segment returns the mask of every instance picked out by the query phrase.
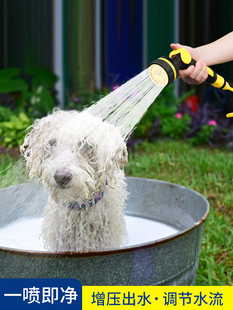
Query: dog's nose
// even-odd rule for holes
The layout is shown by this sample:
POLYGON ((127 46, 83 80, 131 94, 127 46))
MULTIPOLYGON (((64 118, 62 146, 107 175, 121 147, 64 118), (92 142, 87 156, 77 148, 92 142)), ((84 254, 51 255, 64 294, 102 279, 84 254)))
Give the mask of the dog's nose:
POLYGON ((72 174, 68 171, 63 171, 57 170, 55 174, 54 173, 54 178, 57 184, 62 187, 68 185, 72 179, 72 174))

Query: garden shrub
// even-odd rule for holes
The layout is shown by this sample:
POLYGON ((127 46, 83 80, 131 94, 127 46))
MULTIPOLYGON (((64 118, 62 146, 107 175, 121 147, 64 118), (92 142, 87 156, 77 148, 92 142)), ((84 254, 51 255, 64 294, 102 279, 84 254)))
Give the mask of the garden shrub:
POLYGON ((23 70, 23 73, 28 75, 24 80, 21 76, 21 70, 18 68, 10 68, 6 69, 0 70, 0 104, 1 102, 0 110, 0 145, 6 147, 18 147, 22 142, 25 135, 25 131, 33 122, 35 118, 40 118, 48 114, 55 106, 54 86, 58 78, 53 73, 46 69, 40 68, 27 68, 23 70))

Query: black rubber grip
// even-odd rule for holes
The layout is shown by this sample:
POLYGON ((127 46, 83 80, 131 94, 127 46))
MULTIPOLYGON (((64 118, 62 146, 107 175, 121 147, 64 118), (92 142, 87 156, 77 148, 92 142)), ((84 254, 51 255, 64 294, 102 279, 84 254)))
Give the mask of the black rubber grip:
POLYGON ((212 84, 216 82, 217 78, 217 74, 212 70, 214 75, 213 76, 209 75, 208 74, 208 78, 206 80, 207 83, 212 84))
POLYGON ((175 55, 171 58, 173 62, 179 70, 183 70, 187 69, 190 65, 196 66, 195 65, 197 61, 193 59, 191 59, 191 62, 187 64, 183 62, 182 62, 180 54, 177 54, 175 55))
POLYGON ((188 64, 186 64, 181 61, 181 64, 179 68, 181 69, 179 70, 184 70, 191 66, 191 65, 195 66, 197 61, 195 59, 191 59, 191 62, 188 64))
MULTIPOLYGON (((178 67, 180 70, 184 70, 191 66, 191 65, 195 66, 197 61, 195 59, 191 59, 191 62, 188 64, 183 63, 181 59, 180 54, 178 54, 172 57, 172 58, 176 63, 178 67)), ((217 74, 212 70, 213 72, 213 76, 209 75, 208 76, 206 80, 207 83, 212 84, 216 82, 217 78, 217 74)))

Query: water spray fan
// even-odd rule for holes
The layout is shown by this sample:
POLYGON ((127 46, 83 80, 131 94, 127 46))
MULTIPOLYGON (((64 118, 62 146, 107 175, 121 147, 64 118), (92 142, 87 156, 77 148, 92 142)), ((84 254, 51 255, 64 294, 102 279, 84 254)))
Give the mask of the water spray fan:
MULTIPOLYGON (((195 65, 197 61, 191 57, 190 53, 183 48, 175 50, 170 53, 169 57, 165 56, 159 58, 155 60, 149 65, 148 72, 149 76, 153 82, 157 85, 161 87, 165 87, 171 84, 178 76, 180 70, 188 69, 187 68, 192 65, 196 66, 195 65)), ((211 68, 207 67, 208 73, 208 77, 206 80, 206 82, 217 88, 223 89, 224 90, 228 90, 233 92, 233 87, 231 87, 229 83, 221 76, 215 73, 211 68)), ((229 117, 233 117, 233 113, 229 113, 225 116, 229 117)))

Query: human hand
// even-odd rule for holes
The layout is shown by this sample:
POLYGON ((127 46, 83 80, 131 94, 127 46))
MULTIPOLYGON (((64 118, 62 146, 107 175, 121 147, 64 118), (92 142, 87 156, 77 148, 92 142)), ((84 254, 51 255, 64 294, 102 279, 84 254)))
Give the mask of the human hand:
POLYGON ((183 48, 187 50, 190 54, 193 59, 197 60, 196 64, 194 67, 193 65, 188 67, 188 69, 184 70, 179 70, 179 77, 189 84, 194 85, 202 84, 207 78, 208 77, 208 73, 206 63, 203 62, 197 50, 188 46, 173 43, 173 44, 170 45, 173 50, 180 49, 178 48, 183 48))

